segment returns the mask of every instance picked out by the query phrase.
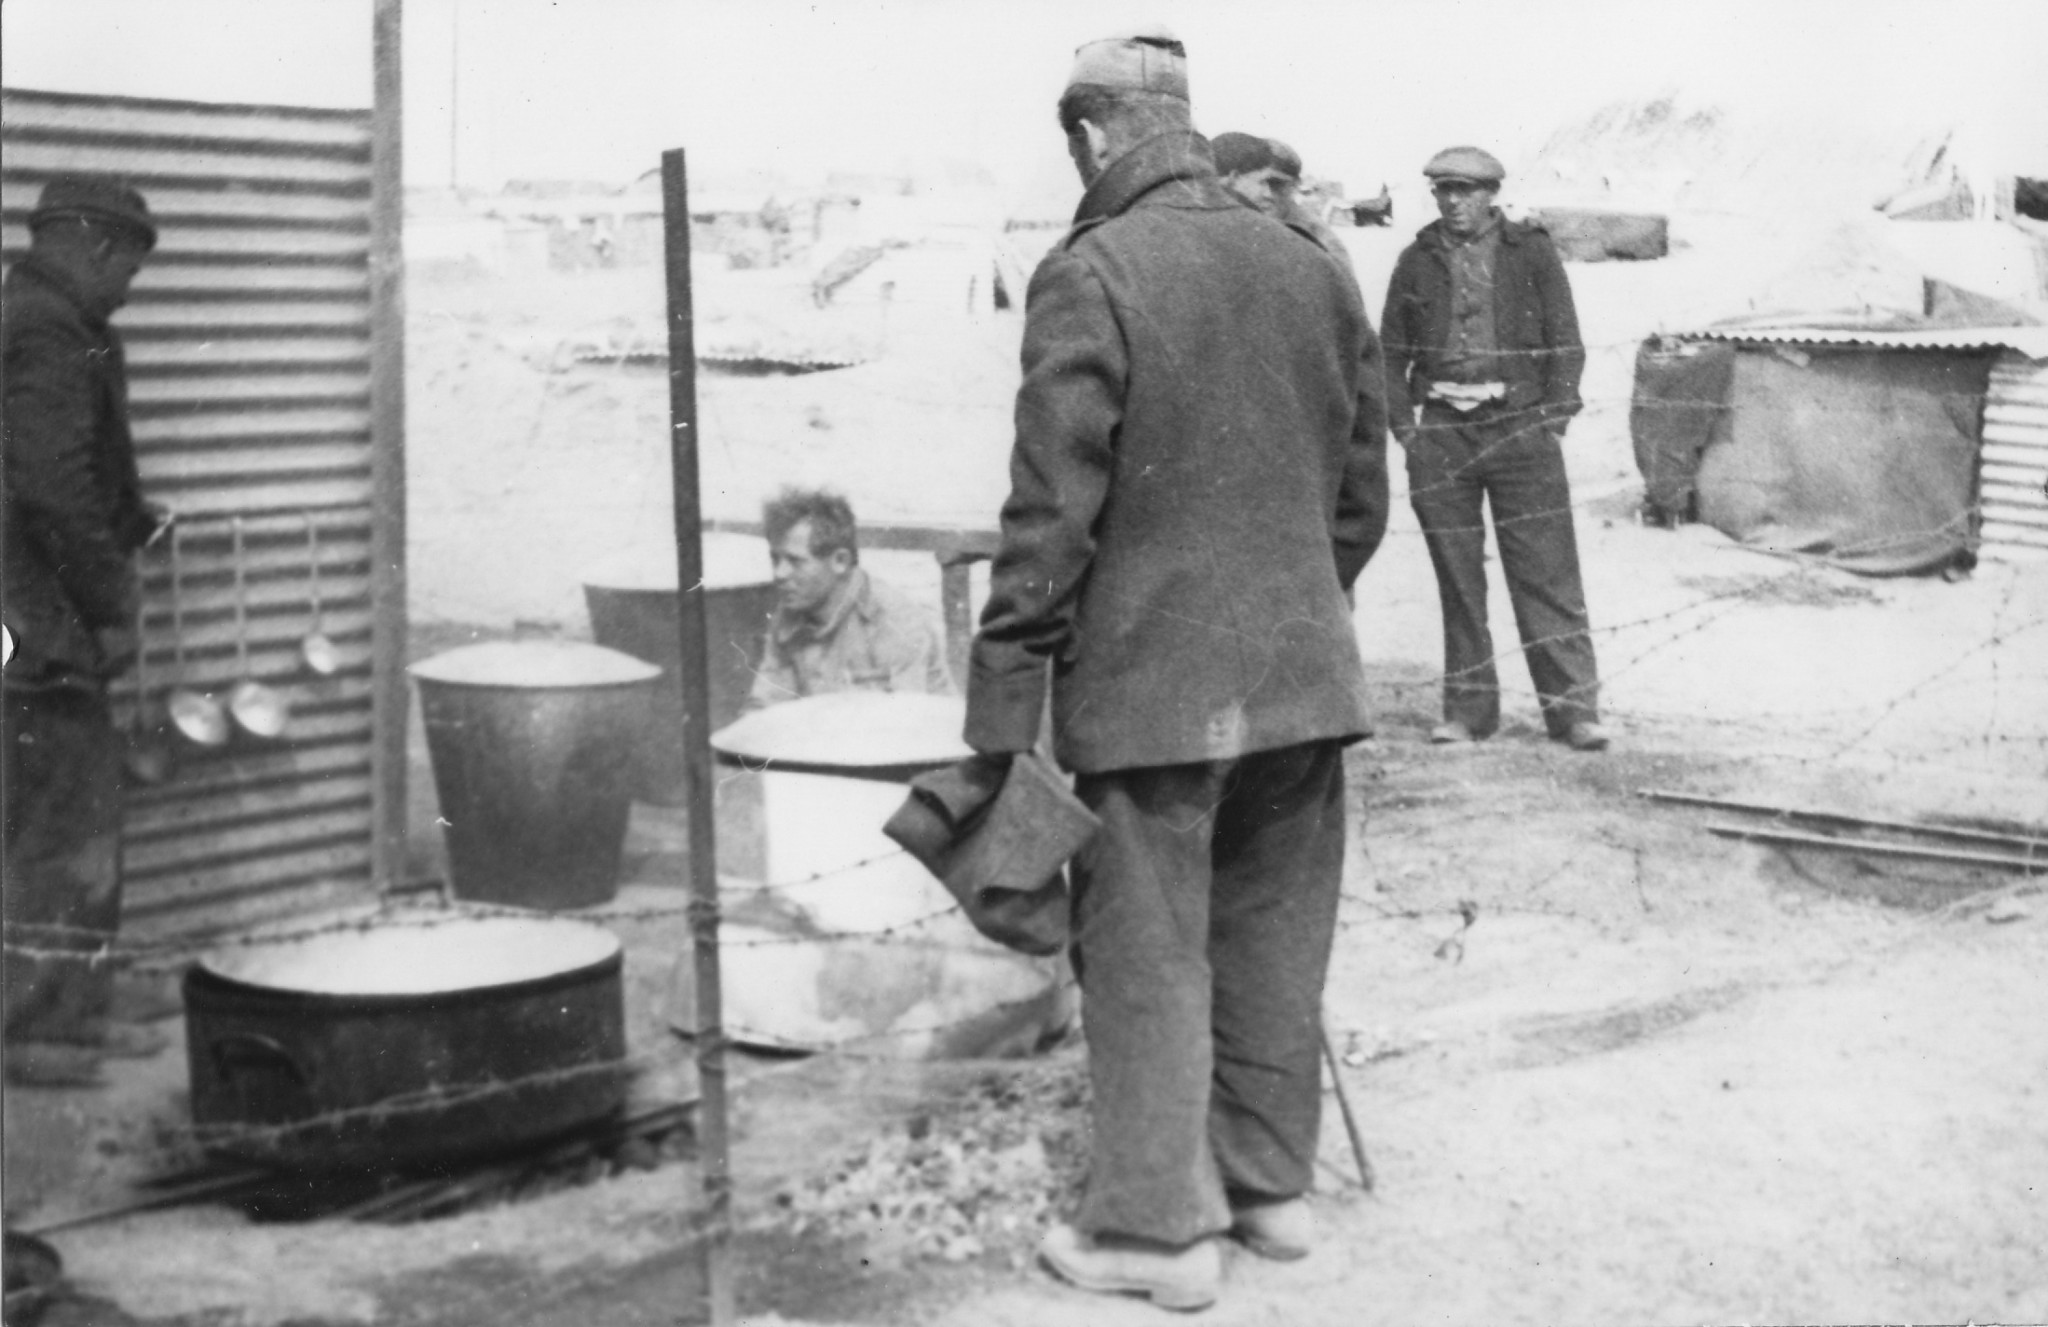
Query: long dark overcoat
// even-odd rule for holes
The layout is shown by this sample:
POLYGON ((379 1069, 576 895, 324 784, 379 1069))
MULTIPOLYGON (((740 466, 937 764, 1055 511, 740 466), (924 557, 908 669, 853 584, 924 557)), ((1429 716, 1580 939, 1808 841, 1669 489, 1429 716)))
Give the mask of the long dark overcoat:
POLYGON ((966 740, 983 752, 1022 751, 1038 737, 1050 664, 1055 753, 1068 769, 1093 772, 1224 759, 1311 740, 1353 738, 1369 732, 1364 684, 1345 592, 1384 534, 1387 504, 1385 415, 1378 360, 1355 283, 1311 237, 1242 206, 1218 182, 1206 141, 1190 133, 1156 136, 1117 160, 1087 189, 1072 232, 1040 264, 1029 287, 1009 496, 970 673, 966 740))
POLYGON ((106 664, 94 637, 95 629, 130 626, 136 590, 129 558, 154 525, 142 499, 127 416, 125 369, 120 338, 61 275, 30 255, 8 271, 4 287, 4 326, 0 326, 0 364, 4 364, 4 389, 0 389, 0 436, 4 436, 4 588, 6 621, 20 651, 5 672, 10 689, 72 684, 95 688, 106 664))

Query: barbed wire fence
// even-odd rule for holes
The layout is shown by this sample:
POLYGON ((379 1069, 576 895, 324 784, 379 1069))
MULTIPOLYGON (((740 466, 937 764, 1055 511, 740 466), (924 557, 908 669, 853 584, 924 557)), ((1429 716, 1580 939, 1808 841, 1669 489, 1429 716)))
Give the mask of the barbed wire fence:
MULTIPOLYGON (((1812 740, 1798 762, 1814 769, 1857 754, 1936 772, 1950 765, 1978 774, 2048 773, 2048 708, 2010 732, 1959 732, 1888 757, 1877 748, 1888 721, 1979 667, 1987 670, 1995 709, 2005 688, 2022 698, 2048 678, 2048 652, 2042 634, 2048 615, 2025 601, 2018 571, 2008 580, 1981 636, 1951 641, 1912 678, 1871 697, 1844 696, 1839 704, 1736 714, 1641 706, 1609 712, 1646 728, 1709 734, 1732 751, 1782 743, 1790 725, 1812 740)), ((443 909, 391 905, 371 915, 320 920, 233 936, 144 940, 59 924, 6 923, 4 945, 8 958, 105 964, 142 975, 173 976, 210 956, 240 948, 293 944, 333 933, 395 927, 438 927, 485 915, 531 917, 530 910, 466 904, 443 909)), ((435 1086, 368 1106, 327 1111, 282 1123, 187 1126, 169 1131, 173 1141, 206 1151, 268 1146, 311 1131, 367 1126, 504 1097, 585 1076, 672 1072, 692 1061, 697 1049, 677 1036, 617 1058, 504 1080, 435 1086)), ((1603 668, 1602 685, 1643 671, 1744 611, 1787 603, 1780 579, 1834 574, 1824 560, 1794 556, 1793 571, 1705 586, 1677 606, 1605 622, 1596 614, 1589 634, 1615 652, 1603 668)), ((726 1043, 811 1053, 850 1061, 901 1059, 904 1046, 967 1030, 985 1017, 980 1013, 958 1019, 865 1032, 822 1044, 792 1042, 767 1029, 727 1026, 726 1043)), ((1437 927, 1413 942, 1442 948, 1471 927, 1472 914, 1462 901, 1407 901, 1346 888, 1340 934, 1388 925, 1437 927)), ((944 908, 876 928, 725 937, 721 944, 737 949, 830 944, 921 947, 958 943, 938 929, 957 921, 957 909, 944 908)), ((1545 899, 1550 885, 1578 865, 1588 848, 1535 868, 1480 903, 1483 912, 1573 916, 1572 904, 1545 899)), ((520 482, 545 488, 549 469, 541 449, 547 417, 566 393, 545 382, 529 435, 513 462, 520 482)), ((1641 400, 1632 395, 1588 396, 1580 419, 1605 424, 1629 410, 1726 410, 1721 400, 1641 400)), ((572 914, 599 925, 654 923, 687 918, 690 903, 599 907, 572 914)), ((1403 707, 1427 710, 1446 678, 1423 666, 1413 678, 1383 677, 1378 683, 1403 707)), ((1860 553, 1966 534, 1973 512, 1934 527, 1894 533, 1860 553)), ((1521 519, 1614 512, 1616 491, 1611 486, 1562 507, 1521 519)), ((958 405, 958 396, 891 391, 891 403, 915 408, 958 405)), ((667 454, 657 449, 630 482, 643 487, 661 480, 667 454)), ((775 887, 824 883, 882 860, 870 858, 775 887)), ((1488 420, 1510 424, 1541 421, 1546 412, 1532 409, 1488 412, 1488 420)), ((1505 666, 1539 640, 1497 648, 1492 663, 1505 666)), ((1597 344, 1588 351, 1636 351, 1641 340, 1597 344)), ((1423 531, 1397 523, 1389 538, 1419 538, 1423 531)), ((1428 835, 1442 825, 1367 832, 1428 835)), ((742 469, 745 461, 726 441, 723 462, 742 469)), ((463 513, 429 508, 419 517, 450 520, 463 513)), ((1055 995, 1070 997, 1071 974, 1056 978, 1055 995)), ((1959 392, 1953 405, 1981 404, 1981 397, 1959 392)), ((1474 821, 1499 816, 1497 807, 1469 813, 1474 821)), ((489 617, 489 604, 476 602, 478 618, 489 617)), ((1427 655, 1435 642, 1414 643, 1427 655)))

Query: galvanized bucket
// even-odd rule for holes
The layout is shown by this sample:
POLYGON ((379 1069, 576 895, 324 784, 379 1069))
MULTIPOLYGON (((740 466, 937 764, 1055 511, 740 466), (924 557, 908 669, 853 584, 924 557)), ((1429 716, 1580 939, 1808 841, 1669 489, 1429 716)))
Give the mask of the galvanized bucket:
POLYGON ((413 665, 440 805, 452 890, 458 898, 540 908, 585 907, 610 900, 616 893, 637 758, 661 672, 656 666, 603 647, 573 642, 530 640, 466 646, 413 665))

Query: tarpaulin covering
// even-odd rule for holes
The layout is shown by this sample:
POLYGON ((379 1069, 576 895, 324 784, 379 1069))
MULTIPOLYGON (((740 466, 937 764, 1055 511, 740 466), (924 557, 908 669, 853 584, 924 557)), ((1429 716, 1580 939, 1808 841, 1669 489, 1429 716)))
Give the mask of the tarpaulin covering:
POLYGON ((1637 397, 1632 417, 1637 455, 1656 511, 1677 517, 1689 513, 1747 545, 1817 556, 1866 575, 1904 574, 1943 567, 1974 549, 1975 474, 1985 392, 1993 354, 1983 350, 1727 344, 1689 354, 1650 343, 1639 356, 1637 397), (1723 405, 1713 405, 1716 382, 1723 384, 1723 405), (1696 459, 1688 490, 1687 457, 1696 459))
POLYGON ((1696 519, 1696 482, 1701 457, 1728 405, 1736 349, 1732 344, 1650 337, 1637 353, 1630 425, 1636 461, 1646 483, 1646 504, 1653 517, 1666 524, 1696 519))

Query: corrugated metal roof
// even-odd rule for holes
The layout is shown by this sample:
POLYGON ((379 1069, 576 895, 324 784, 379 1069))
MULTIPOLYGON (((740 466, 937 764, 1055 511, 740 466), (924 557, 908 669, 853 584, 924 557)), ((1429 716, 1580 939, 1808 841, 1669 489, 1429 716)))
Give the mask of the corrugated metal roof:
POLYGON ((2036 360, 2048 359, 2048 326, 1887 331, 1783 325, 1762 327, 1712 327, 1668 334, 1684 340, 1851 346, 1886 349, 2005 349, 2036 360))
POLYGON ((124 815, 125 927, 142 931, 179 931, 332 902, 370 887, 373 849, 372 431, 370 374, 371 124, 368 112, 196 104, 0 90, 0 258, 11 263, 28 250, 28 217, 44 182, 56 171, 99 168, 127 175, 145 195, 162 232, 116 324, 127 345, 132 424, 145 491, 181 515, 180 579, 175 598, 165 547, 144 559, 144 666, 116 688, 122 724, 140 699, 154 705, 174 682, 223 693, 246 675, 286 691, 294 706, 285 742, 189 754, 171 781, 130 794, 124 815), (304 672, 297 643, 312 627, 316 561, 321 625, 341 649, 341 671, 323 680, 304 672), (230 517, 243 518, 242 595, 238 595, 230 517))

